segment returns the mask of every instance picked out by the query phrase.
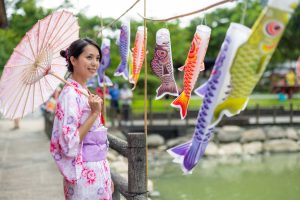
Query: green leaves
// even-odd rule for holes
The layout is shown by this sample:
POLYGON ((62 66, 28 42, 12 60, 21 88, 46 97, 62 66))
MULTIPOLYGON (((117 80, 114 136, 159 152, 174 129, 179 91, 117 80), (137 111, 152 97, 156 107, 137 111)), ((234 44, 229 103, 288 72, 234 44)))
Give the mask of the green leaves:
MULTIPOLYGON (((160 82, 158 78, 154 76, 150 68, 150 63, 154 53, 156 32, 161 28, 168 28, 170 32, 172 48, 172 53, 175 77, 181 77, 182 75, 178 73, 176 69, 184 64, 197 26, 203 21, 199 18, 193 19, 188 27, 181 27, 178 19, 167 23, 147 21, 148 33, 147 53, 148 73, 148 86, 150 93, 154 93, 160 82)), ((13 1, 8 1, 7 8, 12 8, 13 12, 9 19, 9 28, 4 30, 0 29, 0 74, 12 51, 24 35, 38 20, 43 18, 53 11, 36 6, 36 0, 15 0, 13 1)), ((244 22, 246 26, 251 27, 263 8, 259 0, 247 0, 247 9, 243 14, 246 1, 240 1, 235 7, 229 8, 220 8, 206 14, 206 24, 212 28, 212 33, 206 56, 206 60, 213 60, 216 58, 230 23, 235 22, 240 23, 242 16, 245 13, 245 18, 244 22)), ((282 39, 271 61, 272 62, 283 62, 287 60, 296 60, 300 55, 300 31, 299 27, 300 21, 300 7, 298 7, 293 16, 285 31, 282 39)), ((101 40, 98 36, 101 24, 101 19, 97 16, 89 18, 82 11, 78 16, 80 28, 80 37, 89 37, 97 41, 98 44, 101 45, 101 40)), ((106 73, 115 82, 122 83, 125 81, 120 77, 113 77, 113 74, 120 61, 119 49, 115 42, 114 36, 109 36, 111 40, 111 64, 106 73)), ((137 27, 143 25, 143 21, 131 21, 131 49, 133 46, 137 27)), ((138 84, 137 93, 143 94, 143 85, 144 69, 142 69, 140 79, 138 84)), ((72 5, 69 0, 64 0, 63 4, 58 6, 58 8, 68 8, 72 5)), ((110 28, 113 34, 119 28, 121 23, 118 22, 110 28)), ((109 24, 115 19, 109 18, 104 18, 103 21, 104 26, 109 24)), ((177 78, 178 84, 182 84, 182 80, 177 78)))

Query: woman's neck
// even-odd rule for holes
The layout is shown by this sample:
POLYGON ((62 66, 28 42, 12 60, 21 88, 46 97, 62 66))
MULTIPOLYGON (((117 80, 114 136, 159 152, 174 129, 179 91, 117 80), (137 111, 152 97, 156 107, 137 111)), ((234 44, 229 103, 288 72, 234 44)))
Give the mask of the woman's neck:
POLYGON ((71 77, 74 81, 78 82, 83 88, 86 88, 86 81, 88 81, 82 78, 82 77, 75 74, 72 74, 71 77))

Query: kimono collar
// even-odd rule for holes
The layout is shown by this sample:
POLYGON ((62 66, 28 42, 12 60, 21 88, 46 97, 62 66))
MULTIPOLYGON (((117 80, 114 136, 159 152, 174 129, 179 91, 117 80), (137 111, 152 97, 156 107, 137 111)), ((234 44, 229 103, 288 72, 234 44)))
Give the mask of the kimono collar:
POLYGON ((91 94, 89 90, 88 89, 83 87, 81 84, 70 78, 68 78, 67 81, 76 88, 82 89, 87 91, 89 95, 90 94, 91 94))
POLYGON ((72 85, 77 88, 83 89, 87 89, 85 88, 80 84, 74 80, 70 78, 68 78, 67 81, 72 85))

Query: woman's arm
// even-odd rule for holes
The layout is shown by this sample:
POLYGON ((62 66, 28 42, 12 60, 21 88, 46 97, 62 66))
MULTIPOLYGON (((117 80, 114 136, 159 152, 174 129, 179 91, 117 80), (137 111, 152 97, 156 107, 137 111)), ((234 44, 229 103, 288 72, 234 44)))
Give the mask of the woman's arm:
POLYGON ((79 132, 80 141, 82 141, 95 122, 99 116, 100 112, 101 112, 102 106, 103 101, 102 100, 98 95, 93 95, 93 94, 89 96, 88 102, 90 106, 91 110, 90 116, 88 118, 79 128, 78 130, 79 132))

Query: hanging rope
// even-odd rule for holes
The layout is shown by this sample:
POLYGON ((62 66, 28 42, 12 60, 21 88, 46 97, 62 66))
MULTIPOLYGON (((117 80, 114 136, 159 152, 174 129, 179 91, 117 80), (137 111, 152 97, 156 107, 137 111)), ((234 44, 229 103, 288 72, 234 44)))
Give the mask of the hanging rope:
POLYGON ((114 24, 123 16, 129 12, 132 8, 134 8, 137 3, 141 1, 140 0, 136 0, 133 4, 132 6, 131 6, 122 14, 116 19, 113 21, 108 25, 104 27, 101 27, 100 31, 99 32, 98 37, 100 37, 100 35, 102 32, 102 30, 112 26, 114 24))
MULTIPOLYGON (((145 54, 144 63, 144 130, 145 134, 146 150, 146 160, 146 188, 148 191, 148 153, 147 134, 147 130, 148 132, 147 125, 148 122, 147 117, 147 108, 148 104, 147 103, 148 99, 147 94, 147 52, 146 54, 147 50, 147 25, 146 23, 147 19, 144 19, 144 50, 145 54)), ((144 16, 146 16, 146 0, 144 0, 144 16)), ((148 194, 147 192, 147 196, 148 198, 148 194)))
POLYGON ((207 25, 205 13, 201 20, 201 25, 204 25, 202 24, 207 25))
POLYGON ((248 4, 248 0, 245 0, 243 9, 242 16, 240 22, 240 23, 244 25, 244 23, 246 15, 248 4))
POLYGON ((238 1, 236 0, 224 0, 222 1, 221 1, 217 3, 213 4, 199 10, 194 11, 189 13, 183 14, 168 18, 162 19, 147 18, 146 16, 142 16, 141 14, 137 14, 144 19, 154 21, 162 21, 160 22, 173 20, 175 19, 184 17, 199 13, 200 12, 202 12, 214 7, 224 4, 228 2, 238 1))

